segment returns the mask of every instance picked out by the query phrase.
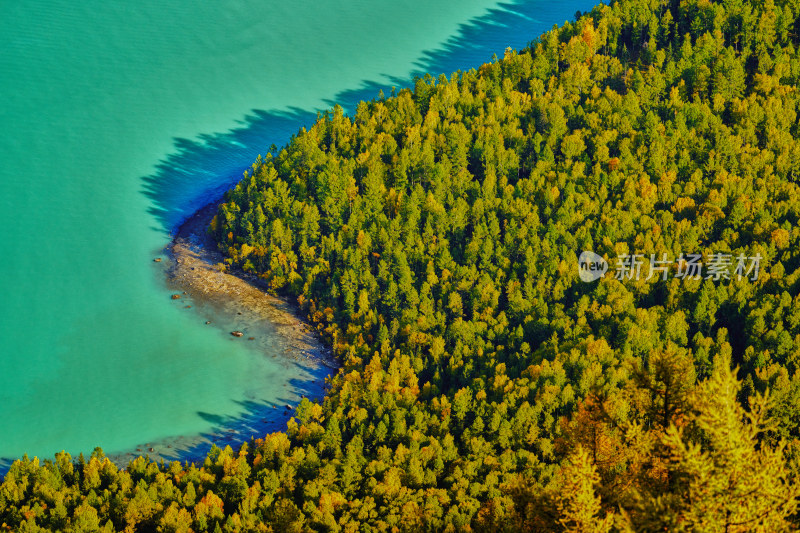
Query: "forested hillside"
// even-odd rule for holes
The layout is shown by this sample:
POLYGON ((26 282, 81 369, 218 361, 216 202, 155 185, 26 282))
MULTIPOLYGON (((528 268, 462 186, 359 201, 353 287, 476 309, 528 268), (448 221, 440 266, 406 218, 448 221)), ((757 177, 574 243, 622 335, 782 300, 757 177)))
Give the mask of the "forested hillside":
POLYGON ((352 118, 336 107, 278 151, 258 160, 222 204, 210 228, 230 267, 262 275, 276 292, 293 298, 344 364, 322 405, 303 401, 285 433, 274 433, 238 451, 213 449, 202 467, 148 465, 142 457, 120 472, 100 454, 74 465, 66 454, 51 462, 19 461, 0 487, 0 529, 182 531, 656 531, 781 531, 799 528, 800 474, 800 140, 798 81, 800 77, 800 1, 621 0, 548 32, 525 49, 471 71, 419 79, 414 87, 361 104, 352 118), (591 250, 607 259, 610 271, 597 282, 580 281, 577 257, 591 250), (641 276, 615 275, 616 261, 626 255, 642 255, 641 276), (698 279, 687 276, 680 255, 700 254, 704 269, 698 279), (759 270, 737 271, 737 259, 759 257, 759 270), (670 267, 647 279, 653 258, 668 258, 670 267), (714 269, 722 257, 732 258, 727 269, 714 269))

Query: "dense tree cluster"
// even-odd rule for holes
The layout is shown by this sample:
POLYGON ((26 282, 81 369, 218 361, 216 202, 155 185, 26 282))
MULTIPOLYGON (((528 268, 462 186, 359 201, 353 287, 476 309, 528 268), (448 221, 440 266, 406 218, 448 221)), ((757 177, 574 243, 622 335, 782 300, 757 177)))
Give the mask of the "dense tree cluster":
POLYGON ((635 530, 780 531, 798 527, 800 456, 800 141, 798 81, 800 77, 800 0, 620 0, 546 33, 528 48, 468 72, 419 79, 413 88, 360 104, 352 119, 337 107, 297 134, 285 148, 258 160, 220 206, 210 228, 231 266, 258 274, 277 292, 293 297, 343 362, 322 405, 303 401, 286 432, 269 435, 238 451, 213 449, 203 466, 157 465, 138 459, 120 472, 98 452, 87 461, 17 461, 0 487, 0 528, 12 530, 293 531, 635 530), (592 284, 579 280, 577 258, 588 249, 608 259, 612 272, 592 284), (618 257, 642 254, 640 278, 613 275, 618 257), (706 269, 697 280, 681 275, 680 255, 699 254, 706 269), (739 258, 761 258, 758 276, 735 271, 739 258), (645 275, 663 257, 671 258, 663 277, 645 275), (710 265, 723 256, 733 258, 731 266, 711 276, 710 265))

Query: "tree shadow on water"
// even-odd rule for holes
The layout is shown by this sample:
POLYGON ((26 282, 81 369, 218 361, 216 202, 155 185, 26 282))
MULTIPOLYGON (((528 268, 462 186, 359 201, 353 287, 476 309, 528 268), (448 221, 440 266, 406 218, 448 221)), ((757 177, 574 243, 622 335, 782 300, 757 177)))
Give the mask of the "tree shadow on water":
POLYGON ((143 192, 151 201, 149 212, 156 217, 165 231, 171 232, 198 209, 219 198, 241 179, 243 170, 250 166, 259 153, 264 154, 272 139, 287 139, 299 129, 300 125, 312 122, 317 114, 297 109, 270 112, 254 110, 239 122, 239 126, 225 133, 217 134, 204 134, 193 140, 182 138, 174 139, 175 151, 157 164, 153 175, 143 177, 143 192))
MULTIPOLYGON (((201 135, 195 139, 175 138, 174 151, 156 165, 154 173, 143 178, 142 193, 152 201, 149 211, 158 221, 163 231, 171 233, 196 210, 219 198, 238 181, 259 154, 266 154, 271 144, 282 145, 303 126, 309 126, 316 120, 318 109, 291 108, 284 110, 253 110, 241 120, 236 127, 227 132, 201 135)), ((519 49, 527 45, 552 26, 572 18, 576 10, 591 8, 596 2, 585 0, 569 0, 560 2, 521 1, 496 4, 483 15, 461 24, 456 32, 438 48, 423 52, 410 71, 399 76, 381 75, 379 80, 364 80, 356 87, 322 100, 329 106, 340 104, 349 115, 353 113, 359 101, 373 99, 382 90, 388 95, 393 87, 412 86, 414 77, 429 73, 435 75, 469 69, 491 60, 494 53, 501 57, 506 47, 519 49)))
MULTIPOLYGON (((199 411, 196 415, 208 424, 209 429, 201 434, 191 435, 174 435, 133 446, 126 450, 107 453, 107 457, 120 468, 125 468, 130 461, 142 455, 151 461, 169 463, 175 461, 185 464, 193 463, 201 467, 213 445, 223 449, 228 445, 237 452, 243 444, 276 432, 285 431, 289 420, 297 415, 297 407, 304 397, 312 401, 321 402, 325 394, 326 379, 333 374, 333 369, 324 364, 312 360, 292 362, 294 366, 299 368, 301 377, 291 379, 285 382, 285 392, 269 400, 250 398, 233 402, 239 407, 235 415, 223 415, 199 411)), ((13 463, 19 458, 0 457, 0 484, 13 463)), ((40 463, 54 460, 53 456, 39 457, 40 463)), ((93 450, 83 450, 84 457, 88 458, 93 450)), ((77 460, 79 455, 76 451, 72 459, 77 460)))
POLYGON ((323 365, 310 365, 294 363, 302 368, 307 378, 288 380, 286 393, 270 401, 254 399, 238 401, 239 413, 231 416, 202 412, 196 414, 211 426, 210 430, 198 435, 169 437, 159 441, 143 444, 126 452, 108 455, 118 466, 123 467, 131 460, 140 455, 146 455, 150 460, 170 462, 178 461, 184 464, 194 463, 201 466, 213 445, 223 449, 228 445, 237 452, 243 443, 262 438, 271 433, 285 431, 289 420, 297 415, 297 407, 303 397, 313 401, 321 401, 325 393, 325 379, 331 375, 331 369, 323 365))

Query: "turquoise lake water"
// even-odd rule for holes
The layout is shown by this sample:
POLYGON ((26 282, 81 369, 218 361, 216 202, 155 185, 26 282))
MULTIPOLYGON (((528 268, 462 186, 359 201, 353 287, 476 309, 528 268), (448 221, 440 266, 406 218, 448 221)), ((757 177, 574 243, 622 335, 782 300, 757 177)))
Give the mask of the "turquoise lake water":
POLYGON ((248 402, 263 405, 290 401, 311 377, 308 369, 232 339, 225 329, 205 326, 205 315, 171 302, 161 266, 151 261, 164 248, 175 225, 234 182, 255 157, 314 119, 316 112, 338 102, 350 110, 359 99, 376 97, 379 88, 408 85, 415 72, 447 72, 479 65, 508 47, 521 48, 545 30, 594 4, 588 1, 496 3, 479 0, 408 2, 327 1, 301 4, 275 1, 229 0, 205 3, 144 0, 137 2, 0 0, 0 403, 0 459, 31 455, 49 457, 63 449, 74 454, 102 446, 106 452, 124 451, 147 441, 207 432, 246 413, 248 402))

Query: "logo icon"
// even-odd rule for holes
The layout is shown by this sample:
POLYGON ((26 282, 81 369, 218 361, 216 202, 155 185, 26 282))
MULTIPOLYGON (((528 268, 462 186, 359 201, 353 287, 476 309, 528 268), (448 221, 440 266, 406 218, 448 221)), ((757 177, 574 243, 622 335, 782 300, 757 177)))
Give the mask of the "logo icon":
POLYGON ((584 282, 592 282, 598 280, 607 272, 609 267, 607 261, 602 257, 591 251, 583 251, 579 257, 578 261, 579 267, 579 277, 584 282))

